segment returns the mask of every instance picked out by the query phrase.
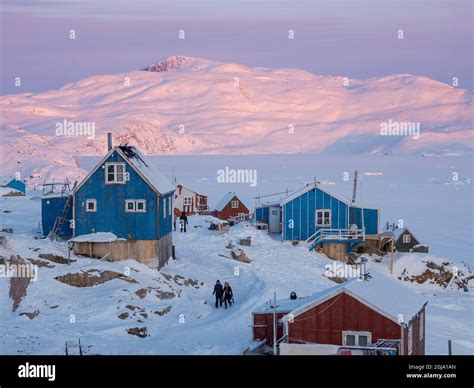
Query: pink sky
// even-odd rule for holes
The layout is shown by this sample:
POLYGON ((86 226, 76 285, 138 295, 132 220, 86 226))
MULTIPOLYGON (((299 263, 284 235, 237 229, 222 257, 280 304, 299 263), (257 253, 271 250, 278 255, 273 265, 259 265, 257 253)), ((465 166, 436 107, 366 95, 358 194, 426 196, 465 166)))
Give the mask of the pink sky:
POLYGON ((232 0, 224 2, 208 1, 150 1, 140 0, 133 2, 104 0, 34 1, 5 0, 2 8, 1 69, 1 94, 48 90, 88 76, 134 70, 171 55, 188 55, 255 66, 300 68, 319 74, 343 75, 358 78, 367 78, 397 73, 412 73, 451 83, 453 77, 458 77, 460 86, 473 91, 472 68, 472 1, 357 1, 353 0, 317 1, 297 1, 281 0, 277 2, 232 0), (186 31, 186 40, 177 39, 180 28, 186 31), (73 28, 76 32, 76 40, 70 40, 67 33, 73 28), (404 40, 396 39, 399 28, 404 30, 404 40), (295 39, 288 40, 288 29, 295 30, 295 39), (14 85, 15 77, 21 77, 21 88, 14 85))

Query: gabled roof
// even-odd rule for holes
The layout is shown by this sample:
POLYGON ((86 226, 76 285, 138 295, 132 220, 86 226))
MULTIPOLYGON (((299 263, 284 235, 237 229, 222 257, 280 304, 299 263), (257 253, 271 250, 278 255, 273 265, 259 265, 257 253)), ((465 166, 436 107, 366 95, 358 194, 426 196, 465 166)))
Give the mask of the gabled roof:
POLYGON ((348 201, 337 196, 329 192, 316 183, 312 183, 308 184, 304 187, 296 191, 291 195, 285 198, 280 202, 280 206, 284 206, 285 204, 302 195, 316 188, 327 194, 349 206, 351 206, 352 205, 348 201))
MULTIPOLYGON (((220 211, 222 211, 225 207, 232 199, 235 195, 236 198, 236 193, 234 192, 228 192, 216 205, 215 210, 220 211)), ((240 202, 240 199, 239 200, 240 202)))
POLYGON ((201 194, 198 192, 190 188, 186 185, 179 183, 176 184, 176 188, 177 190, 179 185, 180 186, 187 189, 189 191, 197 195, 205 197, 207 196, 203 194, 201 194))
POLYGON ((120 145, 112 148, 105 156, 89 173, 77 186, 73 192, 77 192, 80 188, 115 151, 124 159, 124 161, 128 164, 142 177, 153 190, 159 194, 164 194, 175 191, 175 186, 158 170, 156 166, 139 151, 137 147, 120 145))
POLYGON ((124 146, 120 145, 120 146, 115 147, 125 160, 147 181, 161 194, 164 194, 175 191, 175 186, 161 173, 153 162, 145 157, 138 148, 131 146, 124 146))
POLYGON ((420 310, 427 302, 424 298, 399 282, 397 279, 381 273, 377 273, 367 280, 360 280, 356 278, 352 279, 341 284, 316 293, 309 297, 307 303, 293 310, 282 318, 284 322, 288 321, 290 316, 295 318, 300 315, 339 294, 346 293, 391 320, 398 324, 399 315, 402 314, 403 318, 403 323, 408 323, 420 310))

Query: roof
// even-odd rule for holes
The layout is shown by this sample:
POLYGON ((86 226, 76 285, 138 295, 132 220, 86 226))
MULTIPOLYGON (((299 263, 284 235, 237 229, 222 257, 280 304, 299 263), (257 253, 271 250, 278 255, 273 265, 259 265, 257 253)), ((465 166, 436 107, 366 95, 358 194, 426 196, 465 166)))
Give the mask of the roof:
POLYGON ((178 186, 180 186, 187 189, 188 190, 193 193, 200 196, 205 197, 207 196, 205 195, 200 193, 190 188, 188 188, 190 187, 181 183, 177 183, 176 186, 176 191, 178 188, 178 186))
POLYGON ((112 233, 108 232, 95 232, 97 233, 86 234, 77 236, 69 240, 69 241, 76 242, 95 242, 99 243, 112 242, 118 240, 124 240, 122 239, 118 239, 116 235, 112 233))
POLYGON ((231 201, 234 196, 236 196, 235 192, 228 192, 216 205, 215 210, 220 211, 222 211, 229 202, 230 201, 231 201))
POLYGON ((281 320, 288 321, 290 315, 296 317, 313 308, 331 298, 344 292, 380 313, 398 324, 399 315, 402 314, 404 323, 408 323, 420 310, 423 306, 427 303, 425 299, 401 283, 396 279, 387 275, 378 272, 367 280, 361 280, 354 278, 343 283, 314 294, 307 299, 307 303, 294 309, 281 320))
POLYGON ((275 202, 270 202, 260 203, 256 205, 256 208, 273 207, 279 207, 280 205, 280 201, 273 201, 275 202))
POLYGON ((282 206, 296 198, 316 188, 338 200, 342 202, 348 206, 352 206, 349 202, 348 200, 339 197, 329 192, 316 183, 314 181, 313 183, 309 183, 304 187, 300 189, 295 191, 294 193, 289 196, 285 198, 280 202, 280 206, 282 206))
MULTIPOLYGON (((276 304, 276 312, 282 312, 286 313, 291 311, 303 305, 307 304, 310 298, 311 297, 303 297, 295 299, 289 299, 291 298, 283 299, 277 299, 276 304)), ((268 301, 264 304, 258 307, 253 313, 269 313, 273 312, 273 299, 272 301, 268 301)))
POLYGON ((139 149, 133 146, 124 145, 120 145, 112 148, 106 155, 89 173, 74 190, 76 192, 109 157, 116 151, 150 186, 154 190, 160 194, 164 194, 175 191, 175 187, 158 169, 154 164, 143 155, 139 149))
POLYGON ((139 149, 133 146, 121 145, 114 148, 124 157, 132 167, 133 167, 161 194, 163 194, 175 191, 175 187, 158 169, 155 164, 146 158, 139 149))

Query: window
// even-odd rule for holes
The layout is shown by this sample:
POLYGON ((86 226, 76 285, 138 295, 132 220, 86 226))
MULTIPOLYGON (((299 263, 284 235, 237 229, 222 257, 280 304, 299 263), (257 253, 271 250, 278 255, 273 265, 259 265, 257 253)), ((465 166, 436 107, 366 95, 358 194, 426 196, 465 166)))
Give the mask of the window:
POLYGON ((238 215, 238 219, 241 220, 245 220, 245 213, 239 213, 238 215))
POLYGON ((319 210, 316 210, 316 226, 322 226, 326 227, 331 226, 331 210, 329 209, 323 209, 319 210))
POLYGON ((126 200, 125 203, 125 212, 134 212, 145 213, 146 211, 146 200, 126 200))
POLYGON ((172 214, 172 196, 169 196, 168 199, 168 215, 171 216, 172 214))
POLYGON ((410 355, 412 354, 413 346, 413 328, 411 324, 410 325, 408 331, 408 355, 410 355))
POLYGON ((239 206, 239 201, 233 201, 231 202, 231 206, 233 209, 237 209, 239 206))
POLYGON ((272 210, 271 214, 275 216, 278 215, 278 210, 274 209, 275 210, 272 210))
POLYGON ((344 331, 342 332, 343 340, 343 345, 346 346, 357 346, 364 347, 368 346, 371 342, 371 333, 369 332, 360 332, 344 331))
POLYGON ((163 198, 163 218, 166 218, 167 212, 166 207, 167 205, 166 198, 163 198))
POLYGON ((126 178, 125 163, 106 163, 105 166, 105 174, 106 184, 124 184, 126 180, 126 178))
POLYGON ((189 206, 192 205, 192 197, 190 196, 185 196, 184 199, 184 204, 185 206, 189 206))
POLYGON ((97 203, 95 199, 87 199, 86 202, 86 212, 96 212, 97 210, 97 203))
POLYGON ((411 235, 409 234, 404 234, 403 237, 403 242, 404 244, 408 244, 411 243, 411 235))
POLYGON ((424 313, 423 311, 420 315, 419 322, 419 339, 422 340, 424 335, 424 313))

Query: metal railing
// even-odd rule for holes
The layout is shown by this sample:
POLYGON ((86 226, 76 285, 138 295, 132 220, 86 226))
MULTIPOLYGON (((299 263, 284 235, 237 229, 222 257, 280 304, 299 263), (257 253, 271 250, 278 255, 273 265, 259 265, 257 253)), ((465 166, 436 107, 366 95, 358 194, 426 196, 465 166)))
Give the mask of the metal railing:
POLYGON ((360 239, 365 240, 365 229, 319 229, 304 242, 307 244, 315 244, 322 240, 355 240, 360 239))

